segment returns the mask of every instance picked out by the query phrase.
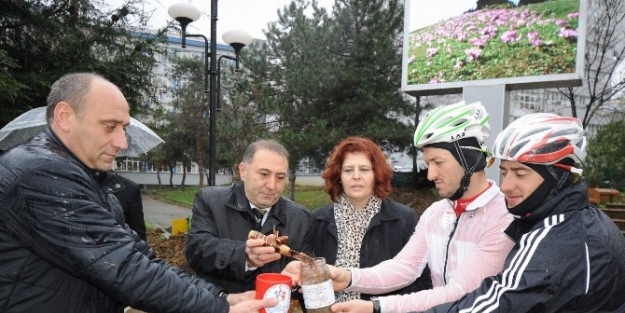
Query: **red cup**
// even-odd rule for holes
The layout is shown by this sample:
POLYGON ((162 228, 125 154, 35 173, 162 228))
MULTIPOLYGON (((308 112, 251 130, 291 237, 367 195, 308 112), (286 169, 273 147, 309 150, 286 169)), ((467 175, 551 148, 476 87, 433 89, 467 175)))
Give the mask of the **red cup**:
POLYGON ((256 290, 255 299, 277 298, 279 302, 275 307, 262 308, 258 311, 261 313, 289 313, 292 283, 291 277, 282 274, 272 273, 264 273, 258 275, 256 278, 256 290))

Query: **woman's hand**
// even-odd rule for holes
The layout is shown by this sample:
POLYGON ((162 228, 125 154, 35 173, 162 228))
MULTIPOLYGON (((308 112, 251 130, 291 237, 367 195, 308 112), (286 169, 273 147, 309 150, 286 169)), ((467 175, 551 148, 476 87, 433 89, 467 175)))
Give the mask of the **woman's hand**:
POLYGON ((299 286, 300 284, 300 274, 301 270, 302 262, 298 261, 293 261, 287 264, 287 265, 281 273, 282 274, 291 277, 292 281, 292 286, 299 286))

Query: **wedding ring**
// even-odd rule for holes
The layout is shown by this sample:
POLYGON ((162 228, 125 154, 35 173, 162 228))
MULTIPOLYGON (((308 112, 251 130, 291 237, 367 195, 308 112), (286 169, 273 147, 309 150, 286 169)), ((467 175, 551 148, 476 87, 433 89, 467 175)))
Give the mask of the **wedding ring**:
POLYGON ((257 254, 256 259, 256 260, 260 260, 260 254, 257 254))

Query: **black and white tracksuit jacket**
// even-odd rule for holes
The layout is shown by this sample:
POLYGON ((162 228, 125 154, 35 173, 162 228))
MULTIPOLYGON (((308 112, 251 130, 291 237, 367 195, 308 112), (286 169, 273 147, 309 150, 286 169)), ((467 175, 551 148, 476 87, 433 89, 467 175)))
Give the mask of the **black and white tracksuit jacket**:
POLYGON ((609 217, 597 208, 589 204, 586 184, 580 183, 569 187, 542 205, 554 207, 548 217, 537 223, 521 237, 508 256, 502 273, 484 280, 480 287, 456 302, 444 304, 425 311, 429 313, 452 312, 466 313, 507 312, 566 312, 593 313, 606 312, 625 313, 625 238, 609 217))

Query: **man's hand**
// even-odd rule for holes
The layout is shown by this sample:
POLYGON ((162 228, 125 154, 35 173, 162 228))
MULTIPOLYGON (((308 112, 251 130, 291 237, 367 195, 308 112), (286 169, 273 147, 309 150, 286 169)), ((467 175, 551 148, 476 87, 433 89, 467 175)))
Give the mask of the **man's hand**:
POLYGON ((230 306, 233 306, 243 301, 255 299, 255 291, 251 290, 253 291, 249 291, 241 293, 234 294, 230 294, 227 296, 227 300, 230 306))
POLYGON ((274 298, 266 298, 268 299, 252 300, 247 300, 240 302, 234 306, 230 306, 229 313, 257 313, 262 308, 272 307, 278 304, 278 300, 274 298))
MULTIPOLYGON (((265 241, 262 239, 248 239, 246 242, 246 247, 245 251, 247 255, 247 261, 249 266, 254 267, 261 267, 268 263, 275 261, 281 258, 281 255, 275 251, 273 247, 264 246, 265 241)), ((275 239, 275 235, 269 235, 270 238, 275 239)))
POLYGON ((342 302, 333 304, 331 307, 332 312, 337 313, 341 312, 348 313, 373 313, 373 304, 371 301, 359 300, 352 300, 350 301, 342 302))

